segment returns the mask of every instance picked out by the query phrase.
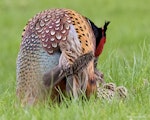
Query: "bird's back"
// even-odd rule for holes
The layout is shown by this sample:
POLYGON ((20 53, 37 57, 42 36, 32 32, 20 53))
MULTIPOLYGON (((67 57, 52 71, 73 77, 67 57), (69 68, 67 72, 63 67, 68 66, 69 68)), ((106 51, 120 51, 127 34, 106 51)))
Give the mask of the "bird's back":
MULTIPOLYGON (((68 36, 70 32, 70 30, 72 30, 71 35, 72 39, 77 38, 74 42, 77 47, 71 46, 70 44, 70 46, 76 54, 76 58, 81 55, 85 53, 92 51, 94 55, 94 51, 95 49, 93 39, 95 39, 92 30, 88 21, 85 17, 76 12, 72 10, 66 9, 49 9, 51 10, 46 10, 41 12, 37 14, 31 19, 28 22, 26 26, 22 35, 22 40, 17 60, 17 95, 21 98, 23 102, 34 103, 37 99, 42 98, 43 100, 43 97, 47 91, 43 84, 43 75, 48 71, 54 67, 59 64, 59 60, 61 53, 62 49, 67 49, 65 48, 60 48, 60 43, 62 43, 68 40, 68 36)), ((92 72, 88 74, 93 74, 94 69, 93 62, 93 60, 89 65, 88 71, 92 72)))

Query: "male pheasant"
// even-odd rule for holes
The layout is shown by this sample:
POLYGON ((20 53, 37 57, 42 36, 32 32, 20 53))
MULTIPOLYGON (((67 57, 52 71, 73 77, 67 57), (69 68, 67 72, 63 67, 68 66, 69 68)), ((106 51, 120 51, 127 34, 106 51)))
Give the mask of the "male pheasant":
POLYGON ((105 23, 104 28, 98 28, 87 18, 72 10, 68 9, 50 9, 41 12, 37 14, 31 19, 28 22, 24 29, 22 36, 22 41, 19 52, 17 60, 17 95, 20 99, 22 103, 33 104, 39 100, 45 99, 47 92, 52 91, 52 96, 58 94, 57 90, 55 88, 59 86, 63 91, 65 89, 68 93, 72 92, 74 96, 78 96, 78 94, 85 91, 87 96, 91 96, 89 95, 96 90, 96 84, 94 62, 91 55, 99 56, 102 50, 103 46, 105 42, 105 34, 107 27, 108 23, 105 23), (73 69, 73 72, 76 71, 72 76, 70 72, 66 78, 65 75, 68 71, 69 70, 73 69), (86 62, 89 63, 85 69, 84 67, 86 62), (82 72, 78 72, 82 66, 83 68, 82 72), (48 89, 50 85, 53 89, 48 89), (88 60, 84 59, 82 58, 87 58, 88 60))

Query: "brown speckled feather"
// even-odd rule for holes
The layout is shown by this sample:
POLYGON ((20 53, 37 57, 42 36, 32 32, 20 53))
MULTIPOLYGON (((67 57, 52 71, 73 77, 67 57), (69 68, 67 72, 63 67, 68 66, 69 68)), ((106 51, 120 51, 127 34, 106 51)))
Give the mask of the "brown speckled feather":
MULTIPOLYGON (((19 54, 18 53, 17 66, 17 94, 21 100, 25 103, 33 104, 36 100, 45 98, 45 95, 48 91, 43 84, 43 76, 49 71, 53 69, 57 65, 65 69, 72 65, 77 58, 82 55, 91 51, 94 55, 95 46, 93 42, 95 38, 91 27, 87 19, 83 16, 76 12, 72 10, 66 9, 51 9, 47 10, 41 12, 37 14, 31 19, 28 22, 24 29, 22 36, 22 41, 19 54)), ((73 76, 72 90, 75 96, 81 88, 84 92, 87 88, 89 82, 91 86, 91 82, 94 80, 94 61, 92 60, 88 65, 86 69, 84 69, 82 73, 77 74, 73 76)), ((87 93, 88 95, 95 89, 95 84, 93 84, 94 87, 89 89, 87 93)))

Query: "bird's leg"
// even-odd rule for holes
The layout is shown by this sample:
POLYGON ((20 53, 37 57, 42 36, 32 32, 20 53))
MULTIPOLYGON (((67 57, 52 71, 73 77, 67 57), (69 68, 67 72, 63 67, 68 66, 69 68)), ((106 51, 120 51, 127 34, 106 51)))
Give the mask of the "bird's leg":
POLYGON ((63 69, 63 67, 58 65, 45 74, 43 78, 44 84, 47 87, 54 86, 66 77, 67 77, 68 80, 72 78, 71 76, 73 76, 73 74, 77 74, 77 73, 82 71, 88 64, 93 58, 93 56, 92 52, 88 52, 90 53, 84 54, 82 55, 77 58, 71 66, 65 69, 63 69))
POLYGON ((75 83, 75 80, 73 75, 68 75, 70 76, 66 76, 66 92, 67 96, 72 96, 72 93, 74 97, 75 95, 77 97, 78 96, 77 93, 76 87, 74 83, 75 83))

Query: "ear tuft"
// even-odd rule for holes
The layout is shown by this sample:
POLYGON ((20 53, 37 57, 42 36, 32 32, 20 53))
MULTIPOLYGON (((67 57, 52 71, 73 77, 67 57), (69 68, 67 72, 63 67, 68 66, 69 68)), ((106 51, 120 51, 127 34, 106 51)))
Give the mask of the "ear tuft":
POLYGON ((110 21, 106 21, 103 28, 106 33, 107 27, 109 25, 110 21))

